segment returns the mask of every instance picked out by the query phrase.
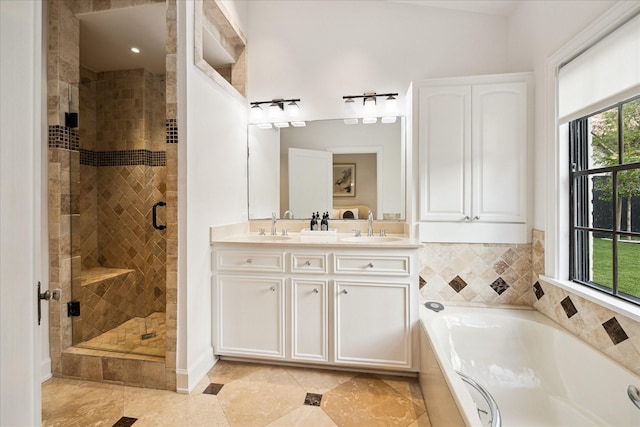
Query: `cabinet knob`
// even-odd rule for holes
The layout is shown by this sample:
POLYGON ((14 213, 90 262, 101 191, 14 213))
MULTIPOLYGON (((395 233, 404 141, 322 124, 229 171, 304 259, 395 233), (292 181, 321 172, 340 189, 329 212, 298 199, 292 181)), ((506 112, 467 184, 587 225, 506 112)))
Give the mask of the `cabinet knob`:
POLYGON ((473 219, 474 220, 476 221, 480 219, 480 217, 478 216, 474 216, 473 219))
POLYGON ((470 221, 471 218, 469 216, 465 216, 463 220, 466 221, 470 221))
POLYGON ((270 289, 273 293, 276 289, 274 288, 276 287, 271 286, 270 289))
POLYGON ((306 266, 310 266, 311 264, 309 260, 308 260, 303 264, 306 266))
POLYGON ((252 263, 252 259, 250 258, 249 257, 246 261, 247 264, 251 264, 252 263))
POLYGON ((319 293, 319 290, 316 288, 314 288, 313 291, 313 293, 317 293, 315 294, 319 293))
POLYGON ((343 295, 344 294, 348 294, 348 292, 345 288, 344 290, 342 290, 343 295))
POLYGON ((368 263, 367 267, 369 268, 373 268, 374 266, 374 264, 370 262, 371 263, 368 263))

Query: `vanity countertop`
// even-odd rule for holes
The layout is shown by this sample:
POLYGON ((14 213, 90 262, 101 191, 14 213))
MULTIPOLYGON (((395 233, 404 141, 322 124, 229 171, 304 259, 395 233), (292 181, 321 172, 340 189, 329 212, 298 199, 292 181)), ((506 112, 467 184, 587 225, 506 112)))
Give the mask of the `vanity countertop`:
POLYGON ((403 235, 389 234, 385 237, 381 237, 377 235, 368 238, 366 234, 360 237, 355 237, 353 233, 320 234, 321 232, 314 236, 313 233, 305 234, 298 232, 291 232, 286 236, 277 235, 273 236, 269 234, 261 235, 257 232, 249 232, 217 238, 212 238, 211 243, 231 243, 265 245, 274 246, 320 246, 339 247, 362 248, 418 248, 422 246, 420 242, 403 235))
POLYGON ((316 246, 361 248, 418 248, 422 246, 419 241, 408 236, 408 226, 405 222, 382 221, 374 221, 373 226, 374 235, 367 238, 367 221, 332 221, 329 232, 309 232, 308 227, 308 221, 277 221, 277 235, 270 235, 271 221, 254 221, 210 227, 210 243, 224 243, 253 244, 263 246, 316 246), (355 237, 355 230, 360 231, 362 237, 355 237), (282 228, 287 230, 287 236, 282 236, 282 228), (386 237, 381 237, 380 232, 384 230, 386 237))

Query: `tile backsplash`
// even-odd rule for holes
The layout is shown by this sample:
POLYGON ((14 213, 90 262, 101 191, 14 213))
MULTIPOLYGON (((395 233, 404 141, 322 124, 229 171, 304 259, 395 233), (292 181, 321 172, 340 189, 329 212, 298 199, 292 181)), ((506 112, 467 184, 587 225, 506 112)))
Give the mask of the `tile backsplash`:
POLYGON ((532 275, 531 244, 456 244, 428 243, 419 251, 421 284, 420 293, 424 298, 444 301, 473 302, 492 304, 507 304, 532 305, 535 298, 531 286, 532 275))

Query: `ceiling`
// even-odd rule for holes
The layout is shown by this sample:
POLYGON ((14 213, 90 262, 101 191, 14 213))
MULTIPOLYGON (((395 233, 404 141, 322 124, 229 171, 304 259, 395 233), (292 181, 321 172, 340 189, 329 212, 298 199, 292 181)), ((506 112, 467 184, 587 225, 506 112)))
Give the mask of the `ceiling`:
MULTIPOLYGON (((160 75, 165 72, 166 18, 166 5, 162 3, 151 4, 76 15, 80 21, 80 61, 82 65, 96 72, 143 68, 160 75), (135 54, 129 49, 134 46, 140 48, 140 54, 135 54)), ((502 16, 509 16, 523 0, 387 0, 395 2, 412 4, 422 6, 443 8, 502 16)), ((205 54, 214 55, 209 50, 215 48, 214 44, 208 44, 205 54)))
POLYGON ((165 74, 166 38, 166 5, 162 3, 155 3, 147 5, 109 10, 76 15, 80 21, 80 64, 96 72, 144 68, 156 74, 165 74), (140 48, 140 54, 134 54, 130 49, 134 46, 140 48))
POLYGON ((462 11, 502 16, 510 16, 524 0, 389 0, 395 2, 412 4, 416 5, 441 8, 458 10, 462 11))

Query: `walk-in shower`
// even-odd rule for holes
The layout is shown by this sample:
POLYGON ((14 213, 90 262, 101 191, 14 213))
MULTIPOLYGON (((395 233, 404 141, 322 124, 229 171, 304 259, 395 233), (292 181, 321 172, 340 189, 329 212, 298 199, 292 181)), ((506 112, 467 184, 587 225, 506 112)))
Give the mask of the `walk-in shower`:
POLYGON ((80 67, 81 82, 70 86, 70 108, 78 112, 78 135, 79 154, 78 171, 71 171, 72 201, 78 214, 71 222, 76 238, 71 241, 78 256, 72 263, 72 302, 69 307, 73 316, 72 327, 73 346, 78 347, 165 357, 166 259, 166 230, 161 226, 165 220, 166 176, 165 75, 152 73, 144 69, 96 72, 80 67))

